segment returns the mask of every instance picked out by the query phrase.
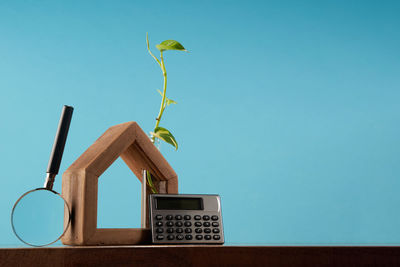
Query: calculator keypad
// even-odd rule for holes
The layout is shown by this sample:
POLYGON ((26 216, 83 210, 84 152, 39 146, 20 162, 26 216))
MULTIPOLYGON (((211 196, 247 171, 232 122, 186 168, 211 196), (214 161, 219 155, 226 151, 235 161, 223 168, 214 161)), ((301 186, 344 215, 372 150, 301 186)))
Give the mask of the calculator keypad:
POLYGON ((213 214, 199 215, 169 214, 165 215, 157 213, 153 215, 152 225, 154 238, 152 239, 158 243, 221 243, 221 234, 223 234, 220 222, 220 216, 213 214))

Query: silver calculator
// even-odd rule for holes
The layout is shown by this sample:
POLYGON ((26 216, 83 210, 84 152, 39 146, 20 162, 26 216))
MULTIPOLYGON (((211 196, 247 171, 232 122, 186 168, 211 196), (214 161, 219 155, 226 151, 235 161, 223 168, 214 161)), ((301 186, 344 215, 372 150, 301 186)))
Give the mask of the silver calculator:
POLYGON ((150 203, 150 224, 152 235, 152 242, 156 244, 224 244, 224 236, 222 220, 220 195, 214 195, 170 194, 151 194, 149 199, 150 203))

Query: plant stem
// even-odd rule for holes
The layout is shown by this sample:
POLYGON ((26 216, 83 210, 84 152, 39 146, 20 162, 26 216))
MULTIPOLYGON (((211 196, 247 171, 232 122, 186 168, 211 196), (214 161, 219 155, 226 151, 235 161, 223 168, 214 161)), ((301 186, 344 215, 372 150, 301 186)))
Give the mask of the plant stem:
POLYGON ((163 113, 165 109, 166 92, 167 86, 167 75, 164 61, 163 57, 163 53, 161 50, 160 54, 161 62, 161 67, 163 75, 164 80, 163 85, 163 93, 162 98, 161 105, 158 117, 157 116, 156 126, 154 127, 158 127, 163 113))
POLYGON ((161 68, 161 64, 159 60, 154 55, 151 51, 149 46, 148 33, 146 33, 146 38, 147 48, 149 53, 156 61, 161 68))
MULTIPOLYGON (((167 75, 162 51, 160 51, 160 53, 161 63, 151 52, 149 48, 149 50, 150 54, 156 59, 160 66, 162 71, 164 80, 163 84, 163 88, 162 99, 160 108, 159 113, 156 119, 155 129, 158 127, 162 117, 165 107, 167 83, 167 75)), ((147 173, 148 177, 147 182, 149 185, 151 189, 152 193, 158 193, 152 181, 152 178, 150 173, 149 172, 147 173)), ((154 145, 155 142, 155 136, 152 136, 152 141, 154 145)))
MULTIPOLYGON (((165 74, 164 79, 166 79, 165 67, 163 69, 162 65, 163 64, 164 64, 162 56, 162 64, 160 62, 154 55, 151 51, 149 46, 148 33, 146 33, 146 38, 147 48, 149 53, 155 60, 161 68, 163 71, 163 76, 165 72, 165 74)), ((148 184, 152 193, 158 193, 158 192, 153 183, 151 175, 149 171, 146 171, 146 173, 147 181, 142 181, 148 184)), ((165 93, 166 85, 166 81, 164 81, 164 93, 162 101, 162 106, 165 99, 165 93)), ((153 135, 151 139, 153 144, 155 143, 155 138, 153 135)), ((162 113, 162 111, 160 116, 159 114, 159 118, 161 118, 162 113)), ((159 120, 156 121, 159 122, 159 120)), ((158 126, 157 124, 156 128, 158 126)))
MULTIPOLYGON (((155 129, 158 127, 162 117, 165 108, 167 81, 167 75, 164 61, 163 57, 163 53, 164 52, 160 51, 160 55, 161 61, 152 53, 149 46, 148 33, 146 33, 146 38, 147 48, 149 53, 156 61, 162 70, 164 82, 163 83, 163 91, 161 104, 160 108, 159 113, 156 119, 155 129)), ((146 174, 147 178, 147 182, 153 194, 154 193, 158 193, 152 181, 152 179, 151 175, 148 171, 146 174)), ((155 136, 151 136, 153 137, 151 138, 153 145, 155 142, 155 136)))
MULTIPOLYGON (((163 87, 163 91, 161 104, 160 108, 159 113, 156 119, 155 129, 158 127, 165 109, 166 94, 167 82, 167 75, 163 57, 163 53, 161 50, 160 53, 161 63, 151 52, 149 48, 149 50, 150 54, 154 57, 159 64, 161 68, 163 75, 164 80, 163 87)), ((151 173, 147 172, 147 182, 151 189, 152 193, 158 193, 152 181, 151 173)), ((152 143, 154 144, 155 142, 155 138, 156 138, 153 134, 152 139, 152 143)), ((147 43, 149 47, 149 43, 147 41, 147 43)))
MULTIPOLYGON (((165 109, 166 94, 167 84, 167 74, 163 57, 163 53, 164 52, 160 51, 160 55, 161 61, 160 65, 163 75, 164 80, 163 84, 163 88, 162 99, 160 109, 158 115, 156 119, 155 129, 158 127, 162 117, 163 113, 165 109)), ((155 141, 155 136, 153 136, 152 138, 153 144, 155 141)))

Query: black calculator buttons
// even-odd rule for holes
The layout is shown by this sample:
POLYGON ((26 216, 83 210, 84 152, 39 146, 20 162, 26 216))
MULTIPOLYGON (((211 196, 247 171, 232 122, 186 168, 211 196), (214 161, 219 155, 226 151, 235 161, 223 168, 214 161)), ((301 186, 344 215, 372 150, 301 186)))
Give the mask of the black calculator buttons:
POLYGON ((213 235, 213 239, 215 240, 219 240, 220 239, 220 235, 213 235))
POLYGON ((197 243, 195 242, 201 243, 218 242, 222 239, 221 234, 222 230, 220 227, 219 216, 215 215, 181 215, 171 214, 167 215, 155 214, 153 223, 155 239, 156 240, 161 243, 197 243))

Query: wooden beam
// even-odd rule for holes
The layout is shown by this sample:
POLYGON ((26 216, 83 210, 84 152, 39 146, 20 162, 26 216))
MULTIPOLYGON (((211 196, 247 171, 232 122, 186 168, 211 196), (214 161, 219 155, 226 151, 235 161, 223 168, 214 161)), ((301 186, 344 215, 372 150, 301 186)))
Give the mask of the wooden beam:
POLYGON ((366 266, 373 267, 400 266, 400 247, 342 247, 328 246, 322 247, 300 246, 295 247, 291 246, 212 246, 208 245, 198 246, 154 246, 82 247, 36 248, 6 248, 0 249, 0 266, 63 266, 67 267, 84 266, 111 266, 115 267, 124 266, 262 266, 299 267, 322 266, 326 267, 349 266, 366 266))

